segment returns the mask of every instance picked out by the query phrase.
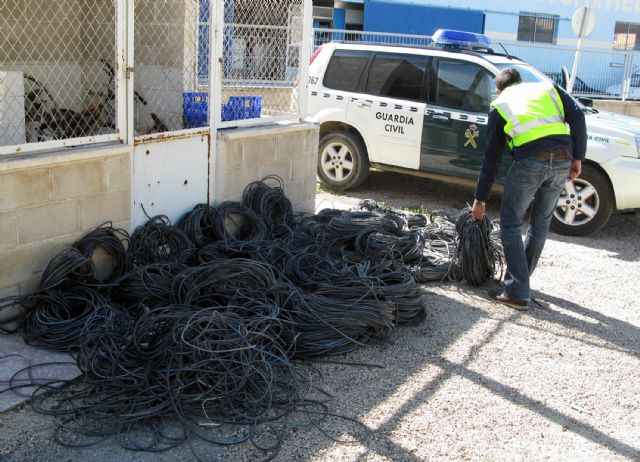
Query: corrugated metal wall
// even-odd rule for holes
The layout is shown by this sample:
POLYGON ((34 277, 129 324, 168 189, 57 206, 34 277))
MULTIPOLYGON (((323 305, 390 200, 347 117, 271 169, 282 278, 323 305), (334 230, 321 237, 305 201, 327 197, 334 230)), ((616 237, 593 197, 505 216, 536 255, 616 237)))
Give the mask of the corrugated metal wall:
POLYGON ((424 35, 432 35, 437 29, 446 28, 480 33, 484 33, 484 15, 482 11, 466 9, 442 7, 394 2, 377 1, 367 0, 364 6, 364 30, 369 31, 424 35))

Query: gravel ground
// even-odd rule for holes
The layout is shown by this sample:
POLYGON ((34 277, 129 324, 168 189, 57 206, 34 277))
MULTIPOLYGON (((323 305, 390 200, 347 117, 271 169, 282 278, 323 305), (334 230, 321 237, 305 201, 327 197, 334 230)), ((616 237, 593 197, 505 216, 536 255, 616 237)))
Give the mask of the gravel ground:
MULTIPOLYGON (((457 284, 424 284, 429 318, 421 325, 397 329, 386 342, 370 345, 340 359, 347 361, 383 365, 383 369, 340 364, 320 364, 318 384, 333 395, 332 407, 336 413, 359 418, 371 432, 366 434, 346 419, 332 419, 327 430, 348 443, 334 443, 316 430, 288 430, 278 461, 423 461, 430 460, 517 461, 561 460, 600 461, 640 460, 640 284, 640 261, 639 218, 636 214, 616 215, 602 231, 583 239, 551 235, 531 285, 542 306, 534 305, 526 314, 487 301, 486 289, 457 284)), ((158 454, 125 452, 111 440, 86 449, 64 449, 51 440, 52 420, 24 406, 0 415, 0 461, 195 461, 188 446, 158 454)), ((319 192, 319 208, 371 198, 395 206, 458 210, 472 199, 472 189, 394 174, 375 172, 360 190, 347 196, 319 192)), ((245 447, 225 451, 198 444, 195 449, 206 460, 258 460, 258 455, 245 447)), ((498 198, 489 202, 488 215, 496 216, 498 198)))

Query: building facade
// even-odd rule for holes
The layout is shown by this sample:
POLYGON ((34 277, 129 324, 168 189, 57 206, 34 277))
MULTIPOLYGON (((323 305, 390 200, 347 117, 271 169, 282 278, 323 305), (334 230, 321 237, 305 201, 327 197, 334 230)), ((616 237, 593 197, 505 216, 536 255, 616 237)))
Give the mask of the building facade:
POLYGON ((494 42, 503 42, 507 52, 527 61, 548 74, 560 75, 563 66, 571 70, 578 40, 572 28, 571 19, 574 12, 582 6, 589 6, 597 16, 593 33, 583 40, 583 48, 590 50, 582 55, 582 63, 577 74, 587 92, 605 93, 613 86, 629 85, 628 81, 634 82, 633 77, 640 74, 640 0, 516 0, 509 2, 498 0, 486 0, 480 3, 474 0, 365 0, 334 1, 330 0, 314 0, 314 27, 352 30, 356 31, 430 35, 440 28, 446 28, 486 33, 494 42))

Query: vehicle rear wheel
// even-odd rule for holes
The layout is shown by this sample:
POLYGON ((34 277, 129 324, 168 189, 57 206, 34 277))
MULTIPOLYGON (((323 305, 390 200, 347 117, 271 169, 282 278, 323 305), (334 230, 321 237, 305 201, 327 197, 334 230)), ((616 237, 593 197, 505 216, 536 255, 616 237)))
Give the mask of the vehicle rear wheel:
POLYGON ((320 141, 317 172, 323 184, 333 190, 347 190, 357 188, 366 180, 369 172, 369 162, 365 148, 361 140, 355 135, 349 132, 341 131, 326 134, 320 141))
POLYGON ((583 165, 581 175, 573 182, 568 181, 559 198, 550 227, 552 231, 565 235, 578 236, 584 236, 592 233, 602 228, 608 220, 614 207, 614 196, 611 188, 606 178, 596 169, 588 165, 583 165))

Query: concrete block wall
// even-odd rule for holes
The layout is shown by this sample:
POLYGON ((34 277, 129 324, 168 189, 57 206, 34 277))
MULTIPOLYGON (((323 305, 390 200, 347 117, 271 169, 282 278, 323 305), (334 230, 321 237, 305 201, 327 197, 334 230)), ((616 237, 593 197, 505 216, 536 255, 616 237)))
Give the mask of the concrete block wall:
POLYGON ((131 149, 125 146, 116 146, 108 148, 61 152, 32 156, 0 158, 0 297, 10 294, 27 292, 34 289, 46 264, 55 254, 105 221, 112 221, 114 225, 128 230, 130 226, 131 206, 131 149))
POLYGON ((596 109, 633 117, 640 118, 640 101, 627 101, 625 102, 613 100, 593 100, 593 107, 596 109))
POLYGON ((262 127, 242 128, 218 131, 214 191, 213 197, 216 204, 227 200, 241 201, 242 193, 247 184, 273 174, 279 175, 284 181, 285 193, 292 203, 294 211, 314 212, 315 206, 316 178, 316 167, 318 151, 319 126, 311 123, 294 123, 286 125, 271 125, 262 127))

